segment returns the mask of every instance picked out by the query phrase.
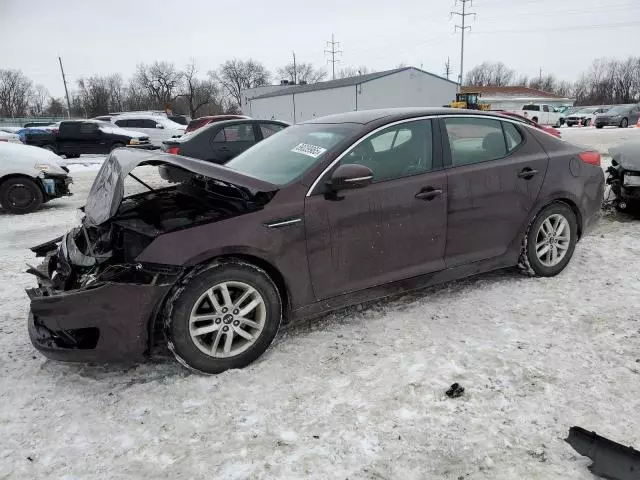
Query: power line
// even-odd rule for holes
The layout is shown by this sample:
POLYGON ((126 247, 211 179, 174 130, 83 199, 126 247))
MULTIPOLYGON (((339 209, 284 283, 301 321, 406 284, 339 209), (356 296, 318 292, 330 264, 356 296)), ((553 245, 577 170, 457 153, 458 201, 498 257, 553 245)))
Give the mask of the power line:
POLYGON ((465 30, 471 30, 471 26, 466 26, 466 16, 474 16, 475 19, 476 14, 472 12, 467 12, 467 2, 472 7, 472 0, 459 0, 462 4, 462 11, 451 11, 451 16, 456 15, 462 18, 462 25, 455 25, 454 30, 460 29, 461 33, 461 53, 459 83, 459 87, 461 87, 463 82, 464 64, 464 52, 465 30))
POLYGON ((335 66, 336 62, 340 62, 340 60, 335 58, 336 54, 340 55, 340 54, 344 53, 340 50, 337 50, 337 47, 339 47, 340 42, 336 42, 334 38, 334 34, 332 34, 332 40, 326 42, 326 47, 330 47, 329 51, 325 49, 325 54, 331 54, 331 59, 326 62, 332 64, 332 79, 335 79, 335 66))
POLYGON ((640 21, 632 21, 630 22, 625 22, 606 24, 597 24, 574 26, 569 26, 546 28, 527 29, 505 30, 495 30, 484 32, 477 32, 473 35, 486 35, 501 34, 542 32, 576 30, 587 30, 595 28, 611 28, 616 27, 616 28, 636 26, 640 25, 640 21))

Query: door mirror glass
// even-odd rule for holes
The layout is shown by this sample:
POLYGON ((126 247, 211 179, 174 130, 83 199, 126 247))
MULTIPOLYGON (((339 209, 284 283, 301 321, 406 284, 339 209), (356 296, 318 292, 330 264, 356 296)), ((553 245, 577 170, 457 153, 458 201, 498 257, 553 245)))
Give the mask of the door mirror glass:
POLYGON ((372 170, 365 166, 357 164, 342 164, 333 173, 329 182, 328 183, 330 188, 334 191, 349 189, 362 188, 372 183, 373 178, 373 174, 372 170))

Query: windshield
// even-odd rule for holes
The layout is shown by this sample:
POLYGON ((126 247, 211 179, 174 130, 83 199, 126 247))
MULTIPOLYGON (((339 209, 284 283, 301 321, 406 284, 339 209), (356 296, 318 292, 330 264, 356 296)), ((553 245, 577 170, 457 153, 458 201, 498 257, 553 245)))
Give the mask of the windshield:
POLYGON ((606 111, 608 112, 605 113, 612 114, 619 114, 627 112, 630 108, 626 106, 616 106, 606 111))
POLYGON ((598 108, 584 108, 586 109, 582 109, 576 112, 576 114, 592 114, 598 110, 598 108))
POLYGON ((286 128, 264 140, 229 162, 225 165, 242 173, 278 185, 285 185, 298 178, 310 168, 325 158, 326 153, 336 146, 339 142, 357 131, 360 125, 347 123, 345 124, 301 124, 286 128))

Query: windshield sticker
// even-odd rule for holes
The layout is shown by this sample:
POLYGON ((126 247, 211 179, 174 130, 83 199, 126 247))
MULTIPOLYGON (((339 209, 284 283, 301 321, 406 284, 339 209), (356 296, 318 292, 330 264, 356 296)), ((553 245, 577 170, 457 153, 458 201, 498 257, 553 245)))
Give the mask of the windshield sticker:
POLYGON ((300 143, 291 150, 293 152, 298 153, 309 156, 313 158, 317 158, 325 152, 327 152, 325 148, 309 144, 304 143, 300 143))

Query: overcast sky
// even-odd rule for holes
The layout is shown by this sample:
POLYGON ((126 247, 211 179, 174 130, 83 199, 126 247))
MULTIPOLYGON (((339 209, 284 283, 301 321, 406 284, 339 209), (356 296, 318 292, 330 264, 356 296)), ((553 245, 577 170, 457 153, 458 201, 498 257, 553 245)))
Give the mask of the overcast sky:
MULTIPOLYGON (((55 97, 64 94, 57 57, 62 56, 69 86, 73 89, 78 78, 119 72, 128 79, 138 63, 165 60, 182 67, 193 57, 203 74, 231 58, 253 58, 262 62, 272 71, 290 61, 293 49, 298 59, 330 70, 323 52, 332 32, 343 50, 338 67, 364 65, 377 70, 395 68, 400 62, 443 75, 445 61, 450 57, 455 80, 459 72, 460 35, 453 32, 457 18, 450 19, 450 11, 461 7, 452 0, 243 0, 239 1, 197 0, 186 1, 144 0, 0 0, 0 68, 20 69, 36 83, 44 84, 55 97)), ((465 71, 484 60, 501 61, 523 74, 553 73, 562 79, 573 80, 597 57, 625 57, 640 54, 640 0, 476 0, 471 10, 477 13, 475 21, 469 17, 472 28, 466 42, 465 71)))

